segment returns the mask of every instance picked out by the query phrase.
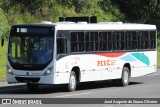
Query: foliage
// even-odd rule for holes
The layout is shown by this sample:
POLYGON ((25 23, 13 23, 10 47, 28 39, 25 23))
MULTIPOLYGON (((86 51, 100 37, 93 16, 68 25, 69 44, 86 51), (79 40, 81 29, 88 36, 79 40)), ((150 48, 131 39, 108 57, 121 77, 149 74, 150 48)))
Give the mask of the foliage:
POLYGON ((4 0, 6 1, 1 1, 0 6, 5 11, 5 15, 7 16, 9 24, 11 25, 15 24, 24 23, 36 23, 41 21, 44 20, 58 21, 58 17, 67 16, 98 16, 98 20, 101 21, 117 21, 124 20, 124 15, 115 7, 117 6, 112 6, 112 4, 111 0, 4 0))
POLYGON ((118 4, 118 5, 120 8, 121 12, 125 14, 127 18, 127 19, 129 22, 140 23, 154 24, 157 25, 158 30, 160 30, 160 23, 159 25, 160 21, 160 0, 113 0, 114 3, 118 4))
POLYGON ((0 81, 3 80, 7 79, 6 78, 6 59, 7 45, 7 41, 4 42, 4 47, 1 47, 0 45, 0 59, 1 57, 0 62, 0 81))
POLYGON ((2 35, 6 37, 7 36, 9 31, 9 27, 8 20, 7 20, 3 10, 0 8, 0 21, 1 19, 0 24, 0 38, 2 35))
POLYGON ((157 46, 160 47, 160 32, 158 32, 157 35, 157 46))
POLYGON ((4 12, 3 13, 7 18, 7 20, 10 26, 11 25, 21 23, 35 23, 39 22, 43 20, 58 21, 58 17, 67 16, 98 16, 98 21, 120 21, 127 22, 142 23, 146 23, 155 24, 159 27, 157 28, 160 29, 160 24, 159 26, 160 20, 160 0, 0 0, 0 6, 4 12))

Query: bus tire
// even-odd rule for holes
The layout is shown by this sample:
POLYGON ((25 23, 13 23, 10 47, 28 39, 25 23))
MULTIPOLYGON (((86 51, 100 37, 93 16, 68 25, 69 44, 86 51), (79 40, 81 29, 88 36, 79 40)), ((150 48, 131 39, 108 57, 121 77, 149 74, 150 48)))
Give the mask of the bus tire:
POLYGON ((72 71, 70 75, 68 86, 68 91, 70 91, 71 92, 76 90, 77 82, 76 75, 74 71, 72 71))
POLYGON ((124 87, 128 85, 129 83, 130 77, 130 73, 128 67, 123 67, 121 78, 122 79, 119 79, 117 84, 121 86, 125 86, 124 87))
POLYGON ((37 84, 27 83, 28 90, 34 92, 39 88, 39 84, 37 84))

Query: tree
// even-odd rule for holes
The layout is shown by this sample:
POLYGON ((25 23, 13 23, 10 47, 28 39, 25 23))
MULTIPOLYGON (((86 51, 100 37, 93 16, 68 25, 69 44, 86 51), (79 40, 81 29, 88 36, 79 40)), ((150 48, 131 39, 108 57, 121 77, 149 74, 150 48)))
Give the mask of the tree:
POLYGON ((0 21, 1 19, 0 24, 0 38, 2 35, 6 37, 8 36, 8 33, 7 33, 9 29, 9 25, 6 17, 2 9, 0 7, 0 21))
POLYGON ((113 0, 114 3, 118 4, 118 7, 119 5, 121 11, 125 14, 129 22, 140 23, 144 23, 153 24, 157 25, 158 29, 160 29, 160 23, 159 25, 160 21, 160 0, 113 0))

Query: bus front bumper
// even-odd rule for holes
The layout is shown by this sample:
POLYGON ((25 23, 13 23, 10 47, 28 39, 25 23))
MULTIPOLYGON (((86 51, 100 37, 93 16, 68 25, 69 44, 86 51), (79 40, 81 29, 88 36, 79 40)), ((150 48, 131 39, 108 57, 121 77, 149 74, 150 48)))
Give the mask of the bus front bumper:
POLYGON ((7 81, 9 84, 14 83, 27 83, 42 84, 54 84, 54 79, 53 76, 54 78, 53 74, 52 74, 45 76, 27 76, 13 75, 7 74, 7 81))

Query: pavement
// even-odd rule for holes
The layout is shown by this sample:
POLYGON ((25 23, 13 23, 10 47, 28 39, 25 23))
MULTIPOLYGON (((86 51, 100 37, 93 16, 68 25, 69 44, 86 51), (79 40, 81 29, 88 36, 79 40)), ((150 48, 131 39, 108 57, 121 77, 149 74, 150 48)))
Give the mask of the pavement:
MULTIPOLYGON (((120 87, 113 84, 109 81, 97 82, 85 83, 80 85, 76 91, 72 92, 68 92, 65 90, 65 86, 60 85, 54 86, 42 86, 35 92, 29 92, 25 84, 9 84, 5 81, 1 81, 0 84, 0 98, 48 98, 64 98, 64 100, 70 98, 83 98, 81 99, 88 98, 159 98, 160 100, 160 69, 158 69, 156 73, 140 77, 134 78, 132 78, 130 83, 129 86, 125 87, 120 87)), ((56 104, 52 105, 48 104, 44 106, 52 106, 57 107, 55 106, 62 107, 101 107, 136 107, 134 106, 143 107, 151 107, 149 106, 155 107, 159 107, 159 104, 152 104, 154 105, 148 104, 86 104, 88 105, 80 104, 77 105, 73 104, 56 104)), ((25 106, 23 107, 27 106, 29 105, 23 105, 25 106)), ((38 105, 40 106, 38 107, 42 106, 44 105, 38 105)), ((4 106, 6 107, 6 105, 2 105, 4 106)), ((20 105, 16 106, 17 107, 20 105)))

